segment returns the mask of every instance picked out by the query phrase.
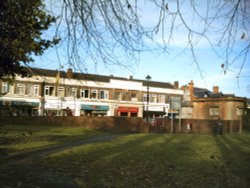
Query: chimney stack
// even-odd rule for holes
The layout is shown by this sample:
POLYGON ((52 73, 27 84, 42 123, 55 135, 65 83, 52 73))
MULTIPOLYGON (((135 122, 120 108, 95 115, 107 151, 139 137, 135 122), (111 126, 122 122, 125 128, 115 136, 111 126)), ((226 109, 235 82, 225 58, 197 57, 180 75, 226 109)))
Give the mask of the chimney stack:
POLYGON ((72 68, 68 68, 67 73, 67 77, 69 78, 73 78, 73 72, 72 68))
POLYGON ((213 93, 219 93, 219 87, 218 86, 214 86, 213 89, 213 93))
POLYGON ((174 83, 174 88, 177 89, 179 88, 179 83, 180 82, 176 81, 174 83))
POLYGON ((194 97, 194 84, 192 79, 190 83, 189 82, 189 86, 190 100, 192 101, 194 97))

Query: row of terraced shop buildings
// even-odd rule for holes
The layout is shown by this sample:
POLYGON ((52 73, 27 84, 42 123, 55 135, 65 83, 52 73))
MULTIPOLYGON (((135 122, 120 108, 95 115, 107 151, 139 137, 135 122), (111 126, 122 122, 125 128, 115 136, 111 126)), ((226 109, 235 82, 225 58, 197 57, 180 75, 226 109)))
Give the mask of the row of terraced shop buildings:
POLYGON ((184 86, 179 87, 179 82, 172 83, 160 82, 149 80, 143 80, 135 79, 131 76, 127 78, 116 77, 112 75, 108 76, 77 73, 70 69, 66 71, 58 71, 33 68, 28 69, 30 77, 17 77, 13 83, 0 81, 0 115, 3 116, 120 116, 149 118, 164 117, 168 116, 174 119, 196 119, 219 120, 241 120, 246 110, 246 98, 241 97, 237 97, 231 94, 223 94, 217 85, 211 90, 195 87, 193 81, 184 86))

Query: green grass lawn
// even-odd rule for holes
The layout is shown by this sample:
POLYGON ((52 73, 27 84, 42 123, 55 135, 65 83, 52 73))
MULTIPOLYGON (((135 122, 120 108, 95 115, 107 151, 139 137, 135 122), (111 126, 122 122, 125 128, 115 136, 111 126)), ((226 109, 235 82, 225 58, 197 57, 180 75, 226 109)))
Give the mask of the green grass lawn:
MULTIPOLYGON (((124 135, 112 141, 88 144, 52 154, 37 161, 37 164, 41 165, 56 172, 69 175, 82 187, 164 187, 195 187, 199 188, 204 187, 213 187, 234 187, 239 188, 250 187, 250 133, 242 134, 226 134, 222 135, 202 134, 136 134, 124 135)), ((7 125, 0 128, 0 151, 6 154, 15 154, 32 151, 52 146, 85 139, 91 136, 107 134, 100 132, 77 127, 20 126, 7 125)))
POLYGON ((48 156, 41 161, 43 165, 74 177, 75 181, 82 187, 193 187, 199 188, 204 187, 250 187, 250 134, 228 134, 215 136, 213 135, 207 135, 181 134, 177 135, 169 134, 132 134, 112 141, 95 144, 90 144, 61 152, 48 156))
POLYGON ((44 148, 48 147, 78 140, 83 139, 87 137, 95 135, 104 134, 100 132, 88 129, 85 129, 81 127, 73 127, 39 126, 24 126, 6 125, 0 127, 0 150, 3 156, 4 155, 17 154, 44 148))

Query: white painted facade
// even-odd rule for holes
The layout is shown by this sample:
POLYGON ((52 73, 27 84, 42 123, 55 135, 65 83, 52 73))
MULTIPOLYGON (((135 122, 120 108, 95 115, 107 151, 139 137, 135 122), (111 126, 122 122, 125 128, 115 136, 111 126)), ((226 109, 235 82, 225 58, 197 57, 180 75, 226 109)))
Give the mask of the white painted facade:
MULTIPOLYGON (((34 73, 32 77, 23 78, 17 77, 13 85, 9 87, 11 89, 0 98, 0 106, 5 110, 9 107, 4 105, 8 103, 10 104, 9 108, 15 110, 15 104, 17 104, 16 108, 19 110, 23 108, 27 110, 30 108, 38 113, 38 115, 49 115, 45 112, 51 112, 60 111, 70 109, 75 116, 94 114, 101 114, 107 116, 130 116, 143 117, 146 109, 154 115, 168 114, 170 107, 169 96, 177 96, 182 98, 184 90, 176 89, 169 83, 169 89, 164 82, 162 87, 156 87, 153 81, 149 83, 149 88, 144 80, 138 80, 113 77, 105 77, 105 81, 96 81, 93 79, 69 78, 65 75, 60 77, 57 83, 56 71, 46 70, 41 70, 44 71, 44 75, 34 73), (28 87, 32 88, 35 86, 40 89, 34 93, 30 94, 28 87), (149 97, 155 98, 149 100, 149 107, 145 100, 145 96, 149 91, 149 97), (67 94, 67 90, 74 91, 74 96, 70 96, 67 94), (18 93, 22 89, 22 94, 18 93), (50 75, 54 72, 54 76, 50 75), (46 73, 50 73, 47 76, 46 73), (21 85, 24 88, 20 88, 21 85)), ((102 76, 94 75, 90 75, 93 77, 102 78, 102 76)), ((1 89, 2 91, 5 83, 1 82, 1 89)), ((59 113, 55 115, 63 115, 63 113, 59 113)))

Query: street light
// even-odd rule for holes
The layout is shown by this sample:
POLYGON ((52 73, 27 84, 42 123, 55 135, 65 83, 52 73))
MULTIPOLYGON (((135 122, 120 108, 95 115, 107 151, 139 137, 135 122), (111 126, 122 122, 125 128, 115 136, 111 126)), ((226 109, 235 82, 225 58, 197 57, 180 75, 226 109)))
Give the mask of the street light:
POLYGON ((152 76, 148 75, 145 77, 147 81, 147 110, 146 117, 146 121, 149 122, 149 113, 148 115, 149 109, 149 83, 151 79, 151 77, 152 76))

